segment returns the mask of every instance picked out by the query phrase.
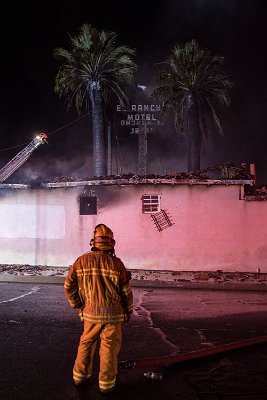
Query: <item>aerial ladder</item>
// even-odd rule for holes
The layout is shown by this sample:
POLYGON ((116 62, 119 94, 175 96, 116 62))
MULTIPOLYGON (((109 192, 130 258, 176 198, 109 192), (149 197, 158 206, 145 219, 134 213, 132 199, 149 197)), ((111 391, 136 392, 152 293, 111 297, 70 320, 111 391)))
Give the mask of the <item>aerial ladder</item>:
POLYGON ((41 144, 43 144, 47 141, 47 137, 49 137, 44 133, 40 133, 22 150, 12 159, 1 169, 0 170, 0 183, 2 183, 12 174, 30 157, 34 150, 38 148, 41 144))

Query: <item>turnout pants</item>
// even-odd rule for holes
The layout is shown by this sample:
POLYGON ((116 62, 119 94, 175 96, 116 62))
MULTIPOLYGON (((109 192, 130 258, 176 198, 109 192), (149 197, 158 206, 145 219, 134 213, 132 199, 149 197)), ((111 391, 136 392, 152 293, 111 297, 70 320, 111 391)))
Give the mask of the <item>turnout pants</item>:
POLYGON ((118 356, 121 346, 122 337, 121 328, 122 324, 121 322, 104 324, 100 323, 95 324, 84 320, 84 330, 80 338, 77 354, 73 370, 73 378, 75 382, 82 382, 87 380, 92 376, 93 359, 98 337, 100 337, 100 348, 99 352, 100 358, 99 385, 100 391, 105 392, 111 391, 114 387, 116 382, 118 356))

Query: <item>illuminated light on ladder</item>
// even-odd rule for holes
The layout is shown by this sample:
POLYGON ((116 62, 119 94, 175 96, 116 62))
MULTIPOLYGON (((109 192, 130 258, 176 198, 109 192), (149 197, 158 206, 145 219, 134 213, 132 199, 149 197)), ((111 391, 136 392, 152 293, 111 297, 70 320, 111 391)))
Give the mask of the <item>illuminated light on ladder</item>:
POLYGON ((161 209, 160 212, 152 214, 151 213, 151 217, 156 227, 159 232, 175 224, 171 221, 170 216, 167 212, 166 210, 161 209))

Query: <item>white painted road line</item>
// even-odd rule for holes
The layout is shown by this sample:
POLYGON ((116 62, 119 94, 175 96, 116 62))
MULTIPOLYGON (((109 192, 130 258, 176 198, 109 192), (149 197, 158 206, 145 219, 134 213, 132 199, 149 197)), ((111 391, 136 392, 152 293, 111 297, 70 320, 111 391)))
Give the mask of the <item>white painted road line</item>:
POLYGON ((24 297, 32 294, 36 292, 40 289, 40 286, 36 286, 31 289, 31 291, 19 296, 8 300, 0 301, 0 305, 2 303, 6 303, 11 302, 24 297))

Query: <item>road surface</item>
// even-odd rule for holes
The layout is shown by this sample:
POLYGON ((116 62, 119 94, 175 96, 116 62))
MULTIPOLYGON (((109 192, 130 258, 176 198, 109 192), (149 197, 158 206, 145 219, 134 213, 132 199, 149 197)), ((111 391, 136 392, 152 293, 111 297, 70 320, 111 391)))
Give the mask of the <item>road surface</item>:
MULTIPOLYGON (((75 310, 71 310, 64 296, 62 286, 13 283, 0 283, 0 352, 0 398, 4 400, 96 400, 108 397, 99 394, 97 382, 98 354, 95 360, 95 371, 91 383, 83 390, 77 390, 72 384, 72 368, 82 327, 75 310)), ((134 288, 134 314, 130 322, 123 327, 123 343, 119 360, 164 356, 208 348, 217 345, 254 337, 267 335, 267 292, 206 291, 194 290, 134 288)), ((193 400, 197 399, 260 400, 267 398, 267 344, 220 355, 199 361, 181 364, 167 368, 155 367, 149 370, 163 373, 162 382, 149 382, 144 377, 145 369, 121 370, 119 374, 119 386, 116 393, 109 395, 109 399, 124 400, 193 400)))

